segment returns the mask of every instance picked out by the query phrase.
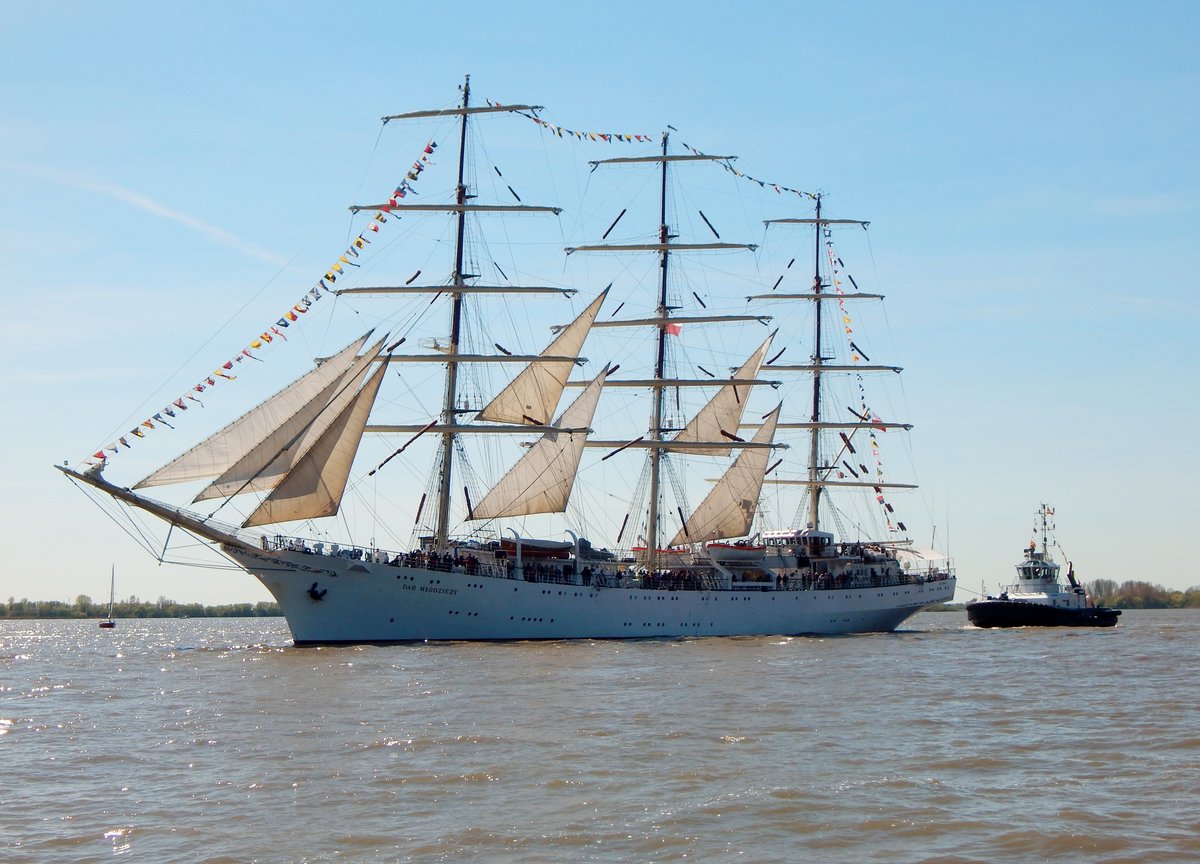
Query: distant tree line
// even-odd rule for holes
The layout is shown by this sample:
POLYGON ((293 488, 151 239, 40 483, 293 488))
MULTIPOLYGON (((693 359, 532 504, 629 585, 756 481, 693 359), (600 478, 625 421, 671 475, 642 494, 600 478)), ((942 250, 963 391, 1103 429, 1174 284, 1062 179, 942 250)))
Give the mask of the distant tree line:
MULTIPOLYGON (((210 606, 198 603, 180 603, 161 596, 155 601, 143 601, 135 596, 114 602, 112 616, 119 619, 205 617, 276 617, 282 615, 278 606, 275 602, 239 603, 210 606)), ((80 594, 72 602, 53 600, 48 601, 8 598, 7 603, 0 603, 0 618, 19 619, 73 619, 108 618, 108 602, 95 602, 87 595, 80 594)))
POLYGON ((1194 586, 1185 590, 1170 589, 1143 581, 1126 581, 1121 583, 1108 579, 1099 579, 1091 582, 1085 583, 1084 587, 1096 605, 1125 609, 1195 608, 1200 607, 1200 586, 1194 586))

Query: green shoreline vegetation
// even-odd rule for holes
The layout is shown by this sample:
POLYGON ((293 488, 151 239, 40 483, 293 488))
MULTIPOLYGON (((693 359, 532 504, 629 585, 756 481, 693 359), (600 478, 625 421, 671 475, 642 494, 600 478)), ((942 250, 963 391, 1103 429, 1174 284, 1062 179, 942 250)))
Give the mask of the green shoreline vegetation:
MULTIPOLYGON (((205 617, 218 618, 253 617, 279 617, 282 613, 275 602, 239 603, 210 606, 199 603, 179 603, 162 596, 155 601, 143 601, 135 596, 114 602, 112 613, 114 619, 177 618, 205 617)), ((94 602, 88 595, 78 595, 73 602, 50 600, 46 601, 8 598, 7 603, 0 603, 0 619, 106 619, 108 615, 108 602, 94 602)))
MULTIPOLYGON (((1096 605, 1122 609, 1151 609, 1200 608, 1200 585, 1181 591, 1141 581, 1127 581, 1119 584, 1113 580, 1099 579, 1084 585, 1096 605)), ((114 603, 113 617, 123 619, 164 618, 183 618, 280 617, 279 605, 273 602, 239 603, 210 606, 198 603, 180 603, 161 596, 155 601, 143 601, 135 596, 114 603)), ((107 603, 96 602, 86 595, 78 595, 73 602, 53 600, 39 601, 9 597, 6 603, 0 603, 0 619, 105 619, 108 614, 107 603)), ((948 603, 930 607, 928 611, 960 611, 965 604, 948 603)))

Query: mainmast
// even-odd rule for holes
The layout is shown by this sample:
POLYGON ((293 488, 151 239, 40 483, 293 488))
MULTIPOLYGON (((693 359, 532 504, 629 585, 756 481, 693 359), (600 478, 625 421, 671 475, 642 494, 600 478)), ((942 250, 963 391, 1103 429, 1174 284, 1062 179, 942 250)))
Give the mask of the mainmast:
MULTIPOLYGON (((656 314, 663 319, 670 318, 670 310, 667 303, 667 284, 670 236, 667 221, 666 202, 668 165, 667 154, 669 132, 663 131, 662 142, 659 243, 662 247, 660 254, 660 287, 656 314)), ((658 544, 658 503, 662 450, 658 447, 650 447, 649 503, 647 529, 647 568, 651 573, 656 569, 658 544)), ((662 429, 662 402, 665 367, 667 324, 663 324, 658 328, 651 422, 649 431, 651 441, 661 441, 662 429)))
MULTIPOLYGON (((666 440, 664 433, 678 430, 663 428, 663 392, 670 387, 707 387, 731 385, 748 388, 759 385, 779 386, 779 381, 765 381, 756 377, 759 363, 755 362, 750 377, 694 379, 667 377, 666 358, 668 328, 683 322, 708 323, 756 320, 766 325, 771 316, 723 315, 675 316, 668 297, 670 252, 753 250, 755 245, 719 242, 680 243, 668 224, 667 203, 668 163, 703 161, 729 163, 735 156, 699 154, 701 153, 669 155, 669 133, 664 131, 659 156, 623 157, 593 161, 592 166, 615 164, 658 163, 660 170, 660 221, 657 243, 614 243, 568 247, 567 252, 655 252, 659 254, 660 275, 654 317, 612 320, 594 325, 600 327, 653 327, 657 329, 654 375, 649 379, 606 381, 605 387, 648 387, 652 394, 652 411, 647 435, 628 442, 589 441, 586 446, 648 449, 649 453, 649 478, 645 567, 652 571, 656 569, 661 528, 659 508, 662 466, 665 451, 672 450, 712 454, 714 447, 725 453, 732 449, 768 449, 774 445, 765 441, 746 442, 735 435, 745 400, 737 398, 738 407, 722 440, 696 440, 702 436, 690 436, 685 440, 666 440)), ((702 411, 715 411, 711 401, 702 411)), ((585 382, 573 381, 568 386, 582 386, 585 382)), ((765 350, 764 345, 759 351, 760 359, 765 350)), ((685 521, 683 532, 689 534, 685 521)))

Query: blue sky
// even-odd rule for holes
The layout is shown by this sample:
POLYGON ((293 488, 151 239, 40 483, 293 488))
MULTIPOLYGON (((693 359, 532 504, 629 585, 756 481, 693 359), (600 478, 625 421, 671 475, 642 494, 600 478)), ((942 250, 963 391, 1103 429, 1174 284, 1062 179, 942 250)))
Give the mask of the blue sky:
POLYGON ((1024 3, 704 4, 251 4, 5 4, 6 49, 0 57, 0 248, 5 252, 0 347, 5 363, 1 519, 11 544, 0 595, 65 599, 102 592, 115 560, 122 594, 220 602, 267 597, 245 574, 157 566, 49 466, 102 445, 173 373, 199 378, 228 350, 226 322, 256 321, 304 292, 318 266, 347 241, 345 205, 373 195, 366 179, 404 146, 379 136, 380 115, 451 103, 465 72, 479 97, 543 103, 549 119, 571 128, 657 132, 670 122, 690 144, 739 153, 741 169, 800 188, 824 189, 843 214, 871 220, 871 274, 886 294, 912 432, 911 447, 930 528, 955 557, 963 588, 1007 580, 1041 500, 1057 505, 1060 538, 1084 578, 1144 579, 1180 588, 1199 582, 1187 554, 1192 494, 1200 478, 1188 439, 1196 425, 1199 232, 1197 7, 1191 3, 1024 3))

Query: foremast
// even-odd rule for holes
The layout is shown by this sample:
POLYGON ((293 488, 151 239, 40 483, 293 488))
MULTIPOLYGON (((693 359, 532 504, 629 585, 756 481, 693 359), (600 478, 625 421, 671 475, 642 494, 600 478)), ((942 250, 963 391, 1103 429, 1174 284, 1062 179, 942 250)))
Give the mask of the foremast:
MULTIPOLYGON (((451 293, 448 344, 438 347, 438 354, 389 357, 384 362, 430 362, 446 364, 442 409, 437 421, 423 426, 369 425, 366 431, 389 432, 433 433, 439 438, 436 466, 435 509, 432 543, 441 550, 450 547, 451 501, 457 436, 466 433, 544 432, 552 434, 563 430, 550 426, 551 414, 558 398, 548 399, 543 418, 523 416, 493 418, 515 426, 488 426, 460 423, 457 416, 467 410, 459 408, 459 367, 465 363, 496 363, 527 362, 532 366, 544 363, 545 368, 579 363, 578 350, 562 355, 515 356, 464 354, 462 348, 464 298, 469 294, 575 294, 574 290, 537 286, 475 285, 476 274, 466 272, 466 223, 470 213, 537 212, 559 214, 560 208, 528 205, 482 205, 471 203, 475 196, 468 185, 466 160, 469 119, 476 114, 540 110, 541 106, 520 104, 471 106, 469 74, 461 87, 462 99, 457 108, 412 112, 384 117, 383 122, 457 115, 460 121, 456 183, 453 205, 390 203, 386 205, 352 206, 351 212, 363 210, 452 212, 456 220, 454 262, 449 285, 417 286, 388 286, 344 289, 337 293, 372 294, 451 293)), ((574 323, 585 333, 599 305, 598 299, 574 323)), ((467 512, 471 519, 471 506, 468 499, 467 512)), ((573 336, 570 342, 583 342, 573 336)))
MULTIPOLYGON (((463 267, 465 236, 467 191, 465 181, 465 161, 470 101, 470 76, 466 75, 463 86, 462 110, 455 199, 458 206, 454 270, 452 276, 452 283, 458 290, 454 293, 452 301, 449 343, 446 353, 447 368, 441 421, 448 427, 455 425, 456 416, 459 342, 461 333, 463 294, 461 289, 465 282, 463 267)), ((446 431, 441 434, 437 516, 435 532, 435 543, 438 548, 445 548, 448 544, 450 501, 452 476, 454 432, 446 431)))

